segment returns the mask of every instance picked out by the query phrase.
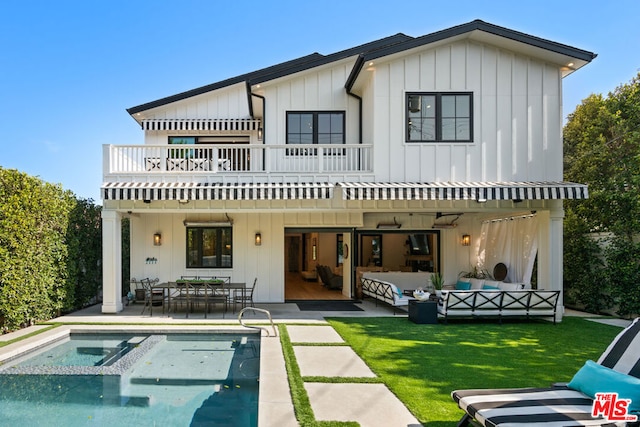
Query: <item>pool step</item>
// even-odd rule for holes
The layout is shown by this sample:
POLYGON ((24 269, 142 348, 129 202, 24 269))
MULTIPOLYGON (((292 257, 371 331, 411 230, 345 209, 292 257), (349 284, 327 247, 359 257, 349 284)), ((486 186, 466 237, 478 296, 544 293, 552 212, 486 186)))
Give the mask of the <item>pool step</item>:
POLYGON ((128 344, 133 345, 138 345, 144 341, 146 338, 147 340, 147 336, 134 336, 127 341, 128 344))

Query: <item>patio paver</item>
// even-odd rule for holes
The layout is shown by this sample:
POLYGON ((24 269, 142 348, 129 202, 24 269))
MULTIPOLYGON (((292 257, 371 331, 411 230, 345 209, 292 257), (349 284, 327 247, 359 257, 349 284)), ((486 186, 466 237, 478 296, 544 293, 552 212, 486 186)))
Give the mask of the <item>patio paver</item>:
POLYGON ((294 346, 294 351, 300 370, 302 376, 348 377, 365 377, 372 378, 376 376, 351 348, 346 346, 294 346))
POLYGON ((308 394, 316 419, 320 421, 357 421, 361 427, 387 427, 422 426, 419 422, 384 384, 369 384, 305 383, 305 388, 308 394))
POLYGON ((287 330, 292 343, 344 343, 344 341, 336 331, 330 326, 319 326, 315 327, 303 326, 297 326, 293 325, 291 326, 287 326, 287 330))

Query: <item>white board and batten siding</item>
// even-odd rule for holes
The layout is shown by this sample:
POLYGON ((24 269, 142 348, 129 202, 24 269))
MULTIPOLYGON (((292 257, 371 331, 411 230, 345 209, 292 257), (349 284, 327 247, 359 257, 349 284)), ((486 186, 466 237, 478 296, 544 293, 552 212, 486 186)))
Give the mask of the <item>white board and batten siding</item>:
POLYGON ((422 50, 388 62, 380 62, 364 70, 369 80, 362 87, 365 137, 364 141, 374 143, 374 170, 377 181, 408 182, 455 181, 545 181, 562 179, 562 158, 561 75, 557 66, 494 47, 470 41, 462 41, 443 46, 422 50), (414 92, 441 92, 456 91, 473 93, 473 143, 405 143, 405 93, 414 92))
POLYGON ((267 100, 265 116, 267 120, 265 131, 265 140, 267 144, 286 144, 286 113, 290 111, 345 111, 346 144, 357 144, 359 140, 358 136, 359 120, 359 106, 357 100, 346 93, 344 85, 353 65, 353 60, 336 62, 329 66, 300 73, 294 77, 267 83, 262 85, 261 90, 267 100))
MULTIPOLYGON (((191 120, 202 119, 223 120, 227 119, 233 120, 250 118, 247 100, 246 86, 243 82, 222 88, 146 111, 144 113, 144 120, 177 120, 184 119, 191 120)), ((193 135, 201 134, 205 135, 216 134, 216 132, 190 130, 186 131, 173 130, 169 131, 163 130, 145 130, 145 144, 166 144, 168 135, 174 136, 193 135)), ((245 132, 247 136, 256 132, 245 132)))

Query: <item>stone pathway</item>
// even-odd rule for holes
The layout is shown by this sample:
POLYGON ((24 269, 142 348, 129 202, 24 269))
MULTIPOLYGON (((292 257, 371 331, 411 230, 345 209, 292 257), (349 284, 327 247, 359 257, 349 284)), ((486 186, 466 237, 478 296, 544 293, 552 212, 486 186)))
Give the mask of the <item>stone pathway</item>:
MULTIPOLYGON (((305 387, 317 421, 356 421, 363 427, 412 427, 421 425, 402 403, 384 384, 348 383, 315 383, 305 382, 305 387)), ((303 377, 314 376, 338 378, 375 378, 376 376, 349 346, 324 345, 344 342, 331 326, 286 326, 294 348, 294 352, 303 377), (295 344, 321 344, 312 346, 295 344)))

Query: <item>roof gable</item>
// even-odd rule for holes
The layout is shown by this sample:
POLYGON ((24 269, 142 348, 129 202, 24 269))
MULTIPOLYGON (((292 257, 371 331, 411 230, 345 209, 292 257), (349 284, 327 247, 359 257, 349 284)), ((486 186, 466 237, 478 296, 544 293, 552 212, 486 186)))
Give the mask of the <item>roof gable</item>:
POLYGON ((566 71, 574 71, 594 59, 598 55, 587 51, 520 32, 485 22, 481 20, 475 20, 471 22, 408 40, 400 44, 369 52, 360 56, 345 85, 346 90, 351 90, 364 64, 371 61, 442 41, 454 39, 460 37, 468 37, 495 44, 498 39, 503 43, 511 43, 511 47, 518 46, 520 51, 527 50, 530 54, 533 50, 549 52, 558 64, 566 63, 569 58, 575 60, 572 69, 566 71))
POLYGON ((345 59, 353 56, 357 56, 354 66, 345 84, 346 91, 351 91, 365 63, 377 59, 394 55, 430 44, 459 37, 469 37, 488 42, 512 43, 523 49, 529 48, 536 52, 549 52, 558 63, 567 58, 575 59, 576 66, 565 71, 571 72, 594 59, 597 54, 498 26, 479 20, 475 20, 468 23, 453 27, 415 38, 401 33, 327 55, 316 53, 234 77, 127 109, 127 112, 131 115, 243 82, 246 82, 248 92, 251 86, 345 59))

